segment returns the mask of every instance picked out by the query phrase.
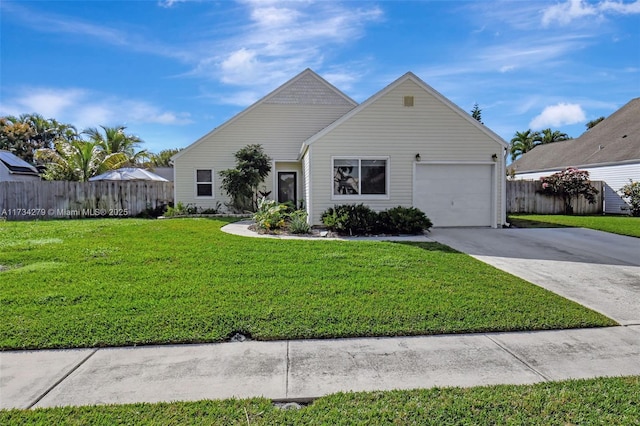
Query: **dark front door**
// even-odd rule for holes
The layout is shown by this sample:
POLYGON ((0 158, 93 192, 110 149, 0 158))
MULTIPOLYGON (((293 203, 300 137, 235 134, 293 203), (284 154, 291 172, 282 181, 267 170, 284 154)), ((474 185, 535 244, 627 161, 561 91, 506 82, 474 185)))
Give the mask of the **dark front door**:
POLYGON ((277 190, 278 194, 278 203, 282 203, 291 202, 295 206, 297 206, 297 172, 278 172, 278 186, 277 190))

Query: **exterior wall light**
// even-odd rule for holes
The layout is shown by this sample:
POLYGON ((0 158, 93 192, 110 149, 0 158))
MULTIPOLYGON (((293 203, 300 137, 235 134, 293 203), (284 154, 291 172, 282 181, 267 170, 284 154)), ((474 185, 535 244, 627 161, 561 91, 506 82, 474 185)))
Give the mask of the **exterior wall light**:
POLYGON ((493 156, 491 157, 494 162, 497 162, 498 158, 498 155, 495 153, 491 155, 493 156))
POLYGON ((421 157, 419 153, 418 152, 415 156, 415 160, 418 162, 422 161, 421 160, 421 157))

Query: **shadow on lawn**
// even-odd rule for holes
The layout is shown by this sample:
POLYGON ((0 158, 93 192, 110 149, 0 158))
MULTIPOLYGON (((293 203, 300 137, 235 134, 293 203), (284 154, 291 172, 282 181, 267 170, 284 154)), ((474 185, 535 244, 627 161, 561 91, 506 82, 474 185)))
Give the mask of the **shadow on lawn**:
POLYGON ((438 251, 446 253, 455 254, 463 254, 463 253, 443 244, 435 242, 423 242, 401 241, 392 241, 392 243, 397 244, 406 245, 414 247, 420 248, 426 251, 438 251))
POLYGON ((564 225, 545 222, 518 218, 510 217, 509 216, 508 221, 511 225, 511 227, 516 228, 570 228, 575 226, 564 225))

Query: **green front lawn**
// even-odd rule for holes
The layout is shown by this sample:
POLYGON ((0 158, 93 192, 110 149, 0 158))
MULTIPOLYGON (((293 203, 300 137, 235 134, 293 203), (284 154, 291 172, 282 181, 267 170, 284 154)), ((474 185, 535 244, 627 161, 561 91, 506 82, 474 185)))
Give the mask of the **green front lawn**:
POLYGON ((548 227, 553 226, 576 227, 586 228, 635 237, 640 237, 640 217, 620 216, 577 216, 555 215, 515 215, 509 215, 509 220, 514 226, 521 227, 548 227))
POLYGON ((549 329, 614 325, 613 320, 437 243, 406 244, 371 242, 255 239, 229 235, 219 231, 226 221, 205 219, 150 220, 124 219, 0 223, 0 349, 84 347, 222 341, 238 330, 259 339, 279 339, 406 335, 549 329))
POLYGON ((637 425, 640 418, 640 405, 637 400, 640 393, 640 377, 623 377, 559 382, 517 386, 507 385, 467 388, 454 388, 381 392, 340 393, 324 397, 299 410, 282 410, 274 407, 268 399, 257 399, 141 404, 0 411, 0 424, 85 425, 153 424, 162 425, 200 424, 207 425, 316 425, 320 424, 335 425, 355 424, 370 425, 388 424, 417 425, 506 425, 637 425))

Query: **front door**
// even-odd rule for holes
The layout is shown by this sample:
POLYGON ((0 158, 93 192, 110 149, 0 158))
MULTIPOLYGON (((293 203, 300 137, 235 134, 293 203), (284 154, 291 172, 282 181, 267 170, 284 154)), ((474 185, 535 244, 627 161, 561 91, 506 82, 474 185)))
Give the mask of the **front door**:
POLYGON ((291 202, 295 206, 297 206, 297 172, 278 172, 278 186, 277 190, 278 198, 278 203, 282 203, 291 202))

